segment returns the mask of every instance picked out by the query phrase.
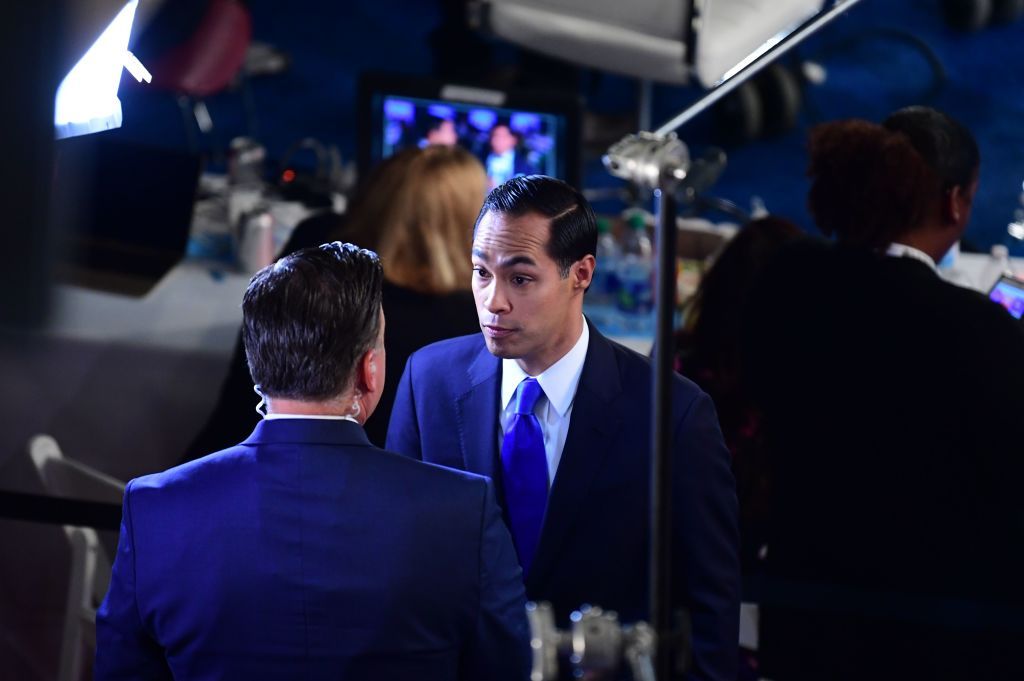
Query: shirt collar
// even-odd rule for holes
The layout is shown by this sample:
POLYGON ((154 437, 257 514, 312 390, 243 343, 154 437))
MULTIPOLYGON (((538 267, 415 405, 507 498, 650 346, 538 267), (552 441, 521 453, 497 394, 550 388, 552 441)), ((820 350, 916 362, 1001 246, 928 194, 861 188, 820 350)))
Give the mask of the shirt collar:
MULTIPOLYGON (((589 344, 589 327, 584 318, 580 337, 572 348, 560 359, 536 377, 550 404, 561 417, 565 416, 573 401, 582 371, 589 344)), ((503 409, 507 409, 521 381, 529 377, 513 359, 502 359, 501 402, 503 409)))
POLYGON ((894 242, 886 249, 886 255, 896 257, 907 257, 919 260, 925 264, 932 270, 937 272, 937 268, 934 259, 930 256, 922 251, 909 245, 894 242))
POLYGON ((346 415, 310 415, 286 413, 275 413, 271 412, 262 417, 266 420, 291 419, 335 420, 341 420, 350 421, 354 423, 359 423, 354 417, 346 415))

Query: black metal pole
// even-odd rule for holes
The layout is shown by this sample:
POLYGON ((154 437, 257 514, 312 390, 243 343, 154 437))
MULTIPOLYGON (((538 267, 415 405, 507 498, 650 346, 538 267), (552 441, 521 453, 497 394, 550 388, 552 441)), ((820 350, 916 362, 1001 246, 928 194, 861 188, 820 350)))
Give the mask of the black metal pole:
POLYGON ((122 506, 118 504, 29 493, 0 490, 0 519, 20 520, 33 522, 87 527, 102 530, 118 531, 120 527, 122 506))
POLYGON ((649 619, 657 637, 655 678, 666 681, 672 677, 678 640, 673 631, 674 616, 671 591, 671 463, 672 443, 671 420, 671 391, 674 319, 676 296, 676 203, 673 195, 691 167, 687 157, 671 147, 677 141, 671 133, 703 112, 777 58, 837 18, 862 0, 834 0, 832 5, 798 27, 781 41, 754 55, 711 91, 653 133, 642 132, 625 138, 611 147, 603 160, 611 174, 649 188, 657 178, 655 193, 657 218, 656 302, 657 314, 652 399, 652 448, 649 556, 649 619))
POLYGON ((655 281, 656 285, 656 329, 654 350, 652 406, 652 441, 653 451, 651 473, 650 570, 649 604, 651 623, 657 634, 655 674, 657 679, 665 681, 671 678, 674 658, 673 615, 671 586, 671 482, 672 425, 671 420, 671 389, 673 369, 674 321, 676 302, 676 205, 671 189, 664 183, 655 192, 657 220, 655 281))

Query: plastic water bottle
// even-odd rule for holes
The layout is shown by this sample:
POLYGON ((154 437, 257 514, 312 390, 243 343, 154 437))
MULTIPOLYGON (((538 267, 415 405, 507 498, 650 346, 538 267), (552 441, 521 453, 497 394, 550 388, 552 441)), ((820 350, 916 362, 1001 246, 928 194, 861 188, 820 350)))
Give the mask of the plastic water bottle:
POLYGON ((651 332, 654 326, 653 305, 653 251, 643 215, 635 214, 628 219, 628 230, 622 248, 622 255, 618 270, 618 285, 617 308, 626 333, 643 335, 651 332))
POLYGON ((584 300, 586 314, 603 332, 613 335, 620 332, 615 305, 618 288, 617 272, 621 258, 621 250, 611 231, 611 223, 605 218, 597 218, 598 237, 596 257, 597 261, 591 285, 584 300))
POLYGON ((617 278, 617 271, 621 257, 621 250, 611 231, 611 223, 604 217, 597 220, 598 237, 596 258, 598 258, 591 290, 588 294, 589 302, 599 306, 609 306, 614 305, 618 287, 617 278))

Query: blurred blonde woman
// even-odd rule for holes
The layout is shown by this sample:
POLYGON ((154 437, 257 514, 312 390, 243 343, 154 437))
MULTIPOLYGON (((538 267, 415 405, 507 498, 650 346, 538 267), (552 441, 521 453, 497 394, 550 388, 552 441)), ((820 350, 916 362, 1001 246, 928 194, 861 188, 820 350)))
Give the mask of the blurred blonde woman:
POLYGON ((365 187, 351 207, 349 220, 343 230, 345 238, 359 245, 376 251, 382 260, 386 279, 393 284, 425 294, 443 294, 470 290, 471 274, 470 254, 471 230, 487 190, 487 179, 481 163, 465 149, 452 146, 429 146, 422 149, 407 149, 386 160, 370 174, 365 187))
MULTIPOLYGON (((384 269, 383 304, 385 315, 386 377, 380 403, 364 427, 369 438, 375 445, 383 447, 398 380, 409 355, 423 346, 442 339, 480 331, 471 288, 470 250, 473 225, 487 192, 487 178, 481 162, 460 147, 430 146, 406 149, 384 161, 371 172, 357 192, 346 216, 323 212, 299 223, 281 255, 334 240, 347 241, 378 252, 384 269)), ((259 419, 254 407, 257 402, 240 338, 217 405, 203 430, 192 443, 182 460, 188 460, 239 442, 251 432, 259 419)))

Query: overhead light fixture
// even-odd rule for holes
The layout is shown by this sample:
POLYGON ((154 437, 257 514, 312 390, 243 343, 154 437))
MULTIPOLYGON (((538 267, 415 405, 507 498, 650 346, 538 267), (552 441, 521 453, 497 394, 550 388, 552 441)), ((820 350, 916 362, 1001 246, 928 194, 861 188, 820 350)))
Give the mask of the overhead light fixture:
POLYGON ((122 122, 121 103, 117 96, 122 68, 127 68, 137 80, 149 82, 152 76, 127 48, 139 0, 130 0, 64 78, 57 90, 55 108, 55 137, 59 139, 120 127, 122 122))

